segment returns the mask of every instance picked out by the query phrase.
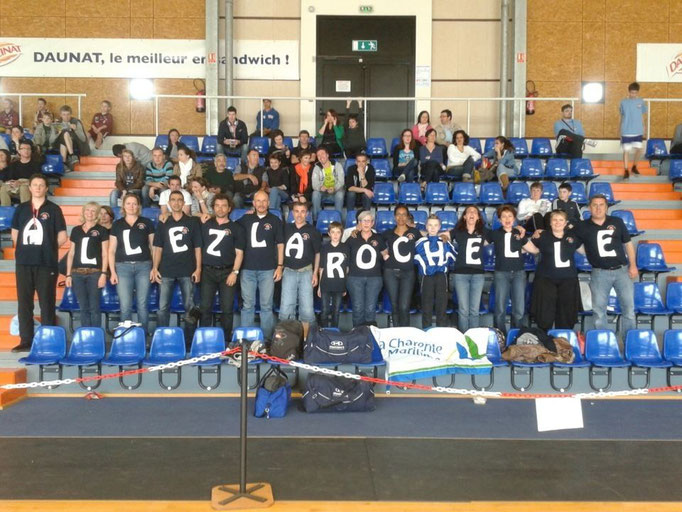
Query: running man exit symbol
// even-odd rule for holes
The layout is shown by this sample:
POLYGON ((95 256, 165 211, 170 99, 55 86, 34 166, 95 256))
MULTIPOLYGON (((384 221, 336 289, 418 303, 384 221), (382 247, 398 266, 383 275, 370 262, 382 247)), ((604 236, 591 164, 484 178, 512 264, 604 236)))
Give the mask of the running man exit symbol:
POLYGON ((378 52, 378 45, 377 40, 352 40, 352 51, 361 52, 378 52))

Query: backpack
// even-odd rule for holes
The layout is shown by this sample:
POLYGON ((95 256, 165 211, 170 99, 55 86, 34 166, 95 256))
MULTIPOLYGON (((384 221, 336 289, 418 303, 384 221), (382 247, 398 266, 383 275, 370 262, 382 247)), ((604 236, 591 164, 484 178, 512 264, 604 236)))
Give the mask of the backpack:
POLYGON ((303 327, 300 321, 292 320, 285 320, 279 322, 275 327, 272 340, 269 351, 272 356, 287 360, 301 359, 301 349, 303 334, 303 327))
POLYGON ((362 381, 318 374, 311 374, 306 378, 305 391, 302 396, 304 409, 307 413, 316 412, 367 412, 375 410, 374 393, 373 384, 362 381))
POLYGON ((360 326, 347 333, 320 329, 311 329, 305 342, 303 354, 304 362, 309 364, 322 363, 348 364, 353 363, 371 363, 374 344, 374 339, 368 326, 360 326))
POLYGON ((291 396, 291 387, 285 374, 278 367, 272 367, 263 377, 259 383, 256 395, 254 410, 254 416, 259 418, 264 416, 268 419, 273 418, 280 418, 285 416, 291 396))

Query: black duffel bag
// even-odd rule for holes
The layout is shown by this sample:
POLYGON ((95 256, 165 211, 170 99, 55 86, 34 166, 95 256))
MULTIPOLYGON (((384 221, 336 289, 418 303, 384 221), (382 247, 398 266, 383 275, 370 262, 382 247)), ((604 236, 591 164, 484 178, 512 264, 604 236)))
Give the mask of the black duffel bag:
POLYGON ((274 329, 273 338, 269 348, 269 352, 272 356, 287 360, 293 360, 300 359, 303 334, 303 327, 300 321, 294 320, 284 320, 279 322, 274 329))
POLYGON ((318 374, 311 374, 306 378, 305 391, 302 396, 305 412, 367 412, 375 410, 374 393, 373 384, 362 381, 318 374))
POLYGON ((354 363, 371 363, 374 342, 370 329, 366 326, 360 326, 346 333, 320 329, 311 329, 304 345, 303 361, 308 364, 325 363, 345 364, 354 363))

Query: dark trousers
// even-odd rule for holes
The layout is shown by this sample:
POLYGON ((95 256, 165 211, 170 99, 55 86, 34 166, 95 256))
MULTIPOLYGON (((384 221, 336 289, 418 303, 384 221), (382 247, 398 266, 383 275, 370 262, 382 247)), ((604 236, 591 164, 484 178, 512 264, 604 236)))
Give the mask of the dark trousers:
POLYGON ((100 272, 94 272, 96 273, 84 274, 73 273, 72 278, 72 287, 78 301, 80 308, 80 319, 82 327, 101 327, 101 322, 100 301, 101 293, 98 284, 100 276, 100 272))
POLYGON ((436 320, 436 326, 441 327, 448 327, 446 311, 447 305, 447 277, 445 273, 439 273, 432 275, 427 275, 422 277, 421 289, 422 305, 422 328, 425 329, 431 326, 434 308, 435 304, 436 320))
POLYGON ((322 303, 320 325, 322 327, 333 327, 338 328, 339 322, 339 315, 343 292, 321 292, 321 299, 322 303))
POLYGON ((233 326, 233 314, 235 290, 236 286, 228 286, 226 283, 227 278, 232 271, 232 267, 220 269, 204 265, 201 278, 201 297, 200 301, 201 319, 201 327, 207 327, 212 325, 213 313, 212 313, 214 298, 217 290, 220 298, 221 316, 221 326, 224 330, 226 339, 229 343, 231 339, 233 326))
POLYGON ((455 178, 456 179, 461 179, 464 174, 468 175, 473 178, 474 164, 473 157, 469 156, 462 165, 454 166, 447 168, 446 174, 455 178))
POLYGON ((534 319, 539 328, 545 331, 553 328, 560 329, 573 329, 578 319, 578 313, 580 306, 579 284, 577 278, 559 279, 550 279, 537 275, 533 284, 533 290, 531 310, 534 319))
POLYGON ((434 160, 429 160, 421 164, 421 180, 428 183, 433 182, 439 182, 442 169, 440 163, 434 160))
POLYGON ((34 295, 37 291, 41 315, 41 325, 56 326, 55 302, 57 277, 57 268, 16 264, 16 281, 18 301, 18 314, 21 343, 31 345, 33 340, 34 332, 33 316, 34 312, 34 295))
POLYGON ((539 213, 535 213, 525 221, 524 228, 528 231, 532 232, 536 230, 542 230, 549 229, 548 218, 539 213))
POLYGON ((384 286, 389 294, 392 310, 394 327, 410 327, 410 308, 415 280, 415 269, 405 270, 388 268, 383 270, 384 286))

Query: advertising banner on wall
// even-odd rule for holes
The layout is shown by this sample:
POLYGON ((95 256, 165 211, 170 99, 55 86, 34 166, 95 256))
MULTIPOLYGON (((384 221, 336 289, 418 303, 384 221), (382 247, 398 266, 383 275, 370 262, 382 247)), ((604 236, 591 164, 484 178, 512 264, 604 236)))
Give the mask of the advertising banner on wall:
POLYGON ((655 44, 641 43, 637 45, 637 57, 636 78, 638 82, 682 82, 682 44, 655 44))
MULTIPOLYGON (((111 78, 205 78, 205 60, 216 63, 224 75, 224 57, 206 53, 204 40, 133 39, 21 38, 1 37, 0 42, 0 76, 9 77, 86 77, 111 78)), ((299 80, 299 42, 295 40, 234 40, 234 79, 275 80, 299 80)))

